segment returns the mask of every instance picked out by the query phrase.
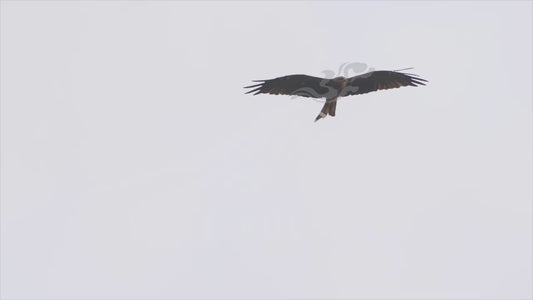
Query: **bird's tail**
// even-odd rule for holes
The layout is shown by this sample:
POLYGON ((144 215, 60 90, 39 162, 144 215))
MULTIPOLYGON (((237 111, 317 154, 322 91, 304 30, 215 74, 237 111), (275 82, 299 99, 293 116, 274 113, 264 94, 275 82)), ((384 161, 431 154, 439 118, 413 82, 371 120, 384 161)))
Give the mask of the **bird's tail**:
POLYGON ((335 116, 336 106, 337 102, 337 98, 333 98, 335 99, 327 99, 321 111, 317 117, 316 116, 315 122, 322 118, 324 118, 328 115, 333 116, 335 116))

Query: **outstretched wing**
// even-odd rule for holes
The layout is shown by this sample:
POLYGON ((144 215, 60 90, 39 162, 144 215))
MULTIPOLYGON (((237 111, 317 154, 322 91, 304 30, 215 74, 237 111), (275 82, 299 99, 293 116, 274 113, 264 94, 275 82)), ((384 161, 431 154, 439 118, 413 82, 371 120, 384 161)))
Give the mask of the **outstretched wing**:
POLYGON ((392 71, 375 71, 349 78, 348 79, 348 83, 340 95, 343 96, 363 94, 375 91, 389 89, 397 88, 405 86, 412 86, 425 85, 426 80, 418 77, 417 75, 392 71))
POLYGON ((304 75, 290 75, 268 80, 257 80, 253 82, 261 82, 244 88, 252 88, 252 90, 247 91, 246 94, 253 93, 256 95, 261 93, 270 94, 293 95, 316 98, 322 98, 327 96, 331 89, 327 85, 329 79, 315 77, 304 75))

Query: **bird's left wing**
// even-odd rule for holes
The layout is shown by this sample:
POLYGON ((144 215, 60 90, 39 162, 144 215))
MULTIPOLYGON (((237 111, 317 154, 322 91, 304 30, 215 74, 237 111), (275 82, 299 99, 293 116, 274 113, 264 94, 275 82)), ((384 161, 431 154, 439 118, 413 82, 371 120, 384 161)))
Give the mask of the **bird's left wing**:
POLYGON ((375 91, 396 88, 407 86, 412 86, 425 85, 426 80, 421 78, 416 75, 394 71, 375 71, 349 78, 348 79, 348 83, 341 93, 343 96, 363 94, 375 91))
POLYGON ((331 90, 327 85, 329 79, 320 78, 311 76, 298 74, 299 75, 290 75, 268 80, 255 80, 260 83, 253 85, 247 86, 244 88, 252 88, 245 94, 253 93, 256 95, 261 93, 270 94, 293 95, 316 98, 321 98, 326 97, 331 90))

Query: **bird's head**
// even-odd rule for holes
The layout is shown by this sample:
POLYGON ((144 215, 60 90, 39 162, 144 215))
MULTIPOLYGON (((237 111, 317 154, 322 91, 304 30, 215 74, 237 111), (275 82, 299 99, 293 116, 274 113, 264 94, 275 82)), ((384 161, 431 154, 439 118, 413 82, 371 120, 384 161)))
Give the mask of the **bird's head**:
POLYGON ((336 77, 332 79, 332 80, 336 81, 341 82, 347 79, 345 78, 347 77, 340 76, 338 77, 336 77))

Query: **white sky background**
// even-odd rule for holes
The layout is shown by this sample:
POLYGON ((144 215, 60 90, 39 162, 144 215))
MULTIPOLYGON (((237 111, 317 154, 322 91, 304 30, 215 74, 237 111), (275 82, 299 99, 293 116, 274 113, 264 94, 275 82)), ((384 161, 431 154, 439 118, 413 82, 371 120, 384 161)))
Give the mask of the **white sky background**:
POLYGON ((1 298, 286 298, 532 298, 532 2, 518 2, 172 2, 30 2, 1 1, 1 298), (309 99, 270 95, 246 96, 243 87, 252 81, 299 73, 322 77, 324 69, 336 70, 344 62, 360 62, 377 69, 406 69, 430 81, 426 87, 397 89, 341 99, 335 117, 313 122, 323 104, 309 99))

